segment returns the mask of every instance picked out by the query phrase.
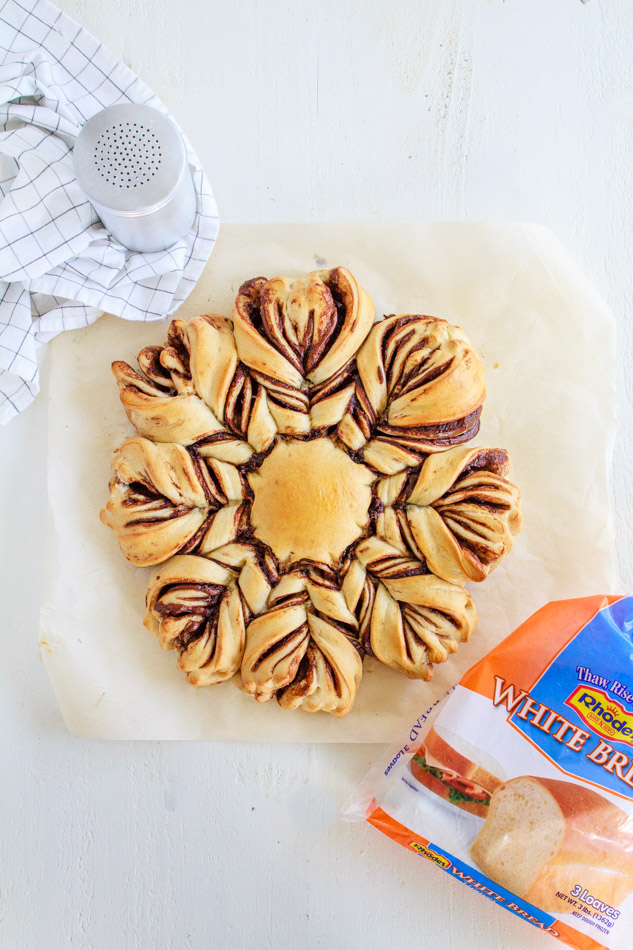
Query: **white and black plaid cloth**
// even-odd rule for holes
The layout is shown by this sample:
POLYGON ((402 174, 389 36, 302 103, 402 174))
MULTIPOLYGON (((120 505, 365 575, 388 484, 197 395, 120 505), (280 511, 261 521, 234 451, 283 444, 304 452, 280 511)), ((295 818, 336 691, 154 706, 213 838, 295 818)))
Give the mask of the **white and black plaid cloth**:
POLYGON ((150 254, 128 251, 108 234, 75 179, 72 158, 73 143, 83 123, 103 108, 123 102, 146 103, 166 113, 165 107, 125 65, 117 61, 95 38, 46 0, 0 0, 0 423, 8 421, 30 403, 39 390, 37 348, 62 330, 89 325, 106 311, 131 320, 156 320, 174 312, 192 290, 213 248, 219 225, 216 204, 209 184, 191 147, 186 143, 198 199, 198 212, 190 234, 167 250, 150 254))

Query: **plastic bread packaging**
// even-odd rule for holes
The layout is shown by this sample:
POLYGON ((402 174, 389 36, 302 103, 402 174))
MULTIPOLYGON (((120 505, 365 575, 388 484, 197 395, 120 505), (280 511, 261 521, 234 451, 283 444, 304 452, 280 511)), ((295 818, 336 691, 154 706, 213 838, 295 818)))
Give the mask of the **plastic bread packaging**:
POLYGON ((577 950, 631 950, 633 928, 633 597, 598 596, 548 603, 469 670, 444 698, 411 719, 394 745, 372 769, 346 807, 345 818, 366 820, 392 839, 496 903, 577 950))

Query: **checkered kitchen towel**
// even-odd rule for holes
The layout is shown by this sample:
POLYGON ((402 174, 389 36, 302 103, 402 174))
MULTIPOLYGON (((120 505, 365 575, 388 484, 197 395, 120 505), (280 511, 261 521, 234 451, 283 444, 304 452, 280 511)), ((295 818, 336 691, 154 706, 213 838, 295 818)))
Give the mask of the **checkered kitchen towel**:
POLYGON ((8 421, 30 403, 39 390, 37 348, 62 330, 89 325, 105 311, 133 320, 158 320, 173 312, 192 290, 213 248, 219 227, 215 199, 196 155, 186 143, 198 198, 198 211, 190 234, 165 251, 144 254, 127 250, 108 234, 73 176, 72 147, 82 125, 96 112, 115 103, 144 102, 166 113, 165 107, 127 67, 115 59, 96 39, 46 0, 0 0, 0 423, 8 421))

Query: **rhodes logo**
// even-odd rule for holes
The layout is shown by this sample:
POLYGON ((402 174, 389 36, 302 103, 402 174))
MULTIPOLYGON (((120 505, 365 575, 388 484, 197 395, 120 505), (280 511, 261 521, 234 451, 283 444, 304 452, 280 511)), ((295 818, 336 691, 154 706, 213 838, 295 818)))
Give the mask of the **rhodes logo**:
POLYGON ((602 690, 592 686, 582 686, 577 687, 564 703, 572 708, 589 728, 599 735, 609 739, 626 743, 633 746, 633 711, 628 710, 602 690))
POLYGON ((409 846, 419 854, 446 870, 451 867, 451 862, 445 857, 418 842, 410 842, 409 846))

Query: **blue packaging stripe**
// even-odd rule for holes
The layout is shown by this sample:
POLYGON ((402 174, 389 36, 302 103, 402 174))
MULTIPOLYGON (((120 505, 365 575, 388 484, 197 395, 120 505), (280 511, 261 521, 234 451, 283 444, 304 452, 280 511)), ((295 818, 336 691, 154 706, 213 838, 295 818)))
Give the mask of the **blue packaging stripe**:
POLYGON ((428 848, 447 859, 450 863, 450 867, 442 867, 446 872, 457 880, 476 890, 485 897, 538 928, 547 931, 551 928, 556 932, 553 926, 556 922, 556 918, 515 895, 490 879, 484 874, 458 859, 431 841, 428 848))

